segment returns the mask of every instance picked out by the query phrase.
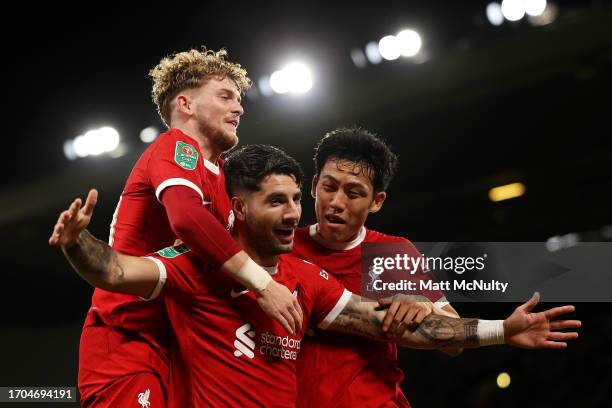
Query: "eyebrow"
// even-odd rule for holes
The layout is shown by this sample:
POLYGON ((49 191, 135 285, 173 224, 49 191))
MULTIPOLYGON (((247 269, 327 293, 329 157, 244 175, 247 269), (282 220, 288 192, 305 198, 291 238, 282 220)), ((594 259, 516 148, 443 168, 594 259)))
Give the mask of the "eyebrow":
MULTIPOLYGON (((284 198, 288 195, 283 192, 277 191, 269 194, 266 197, 267 200, 275 198, 284 198)), ((300 189, 292 194, 291 193, 291 197, 295 197, 296 195, 300 197, 301 197, 302 193, 300 189)))
MULTIPOLYGON (((367 189, 367 186, 360 182, 350 182, 346 184, 346 187, 351 188, 356 188, 354 187, 365 189, 367 189)), ((339 181, 334 177, 330 175, 326 175, 322 176, 322 179, 329 179, 334 182, 337 183, 339 183, 339 181)))
POLYGON ((232 95, 237 97, 239 102, 243 101, 239 93, 231 89, 227 88, 222 88, 218 91, 221 93, 228 93, 232 95))

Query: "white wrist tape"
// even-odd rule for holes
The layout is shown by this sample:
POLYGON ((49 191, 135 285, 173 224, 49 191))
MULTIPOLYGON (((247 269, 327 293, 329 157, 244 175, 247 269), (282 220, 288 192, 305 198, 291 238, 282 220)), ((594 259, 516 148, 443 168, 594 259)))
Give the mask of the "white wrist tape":
POLYGON ((477 336, 479 341, 480 346, 484 346, 500 344, 505 344, 503 320, 478 320, 477 332, 477 336))
POLYGON ((256 264, 250 257, 235 276, 236 279, 248 289, 257 292, 265 289, 272 279, 269 273, 260 266, 256 264))

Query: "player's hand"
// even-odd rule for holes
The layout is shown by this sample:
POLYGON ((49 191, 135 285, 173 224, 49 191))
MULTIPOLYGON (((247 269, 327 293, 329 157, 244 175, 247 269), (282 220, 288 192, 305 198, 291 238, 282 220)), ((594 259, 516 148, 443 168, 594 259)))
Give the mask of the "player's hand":
POLYGON ((90 190, 86 200, 85 205, 81 207, 82 202, 80 198, 76 198, 67 210, 61 213, 49 239, 49 245, 67 247, 74 245, 76 243, 80 233, 87 227, 91 219, 97 200, 98 192, 94 189, 90 190))
POLYGON ((565 329, 576 329, 581 326, 581 322, 577 320, 554 320, 558 317, 574 311, 575 307, 571 305, 557 307, 538 313, 529 313, 538 304, 540 297, 539 293, 535 292, 531 299, 524 304, 516 308, 514 312, 504 321, 504 334, 506 344, 521 348, 534 349, 546 348, 553 349, 563 349, 567 347, 566 341, 578 338, 578 332, 565 332, 559 331, 565 329))
POLYGON ((293 296, 287 287, 272 280, 264 289, 256 294, 258 304, 267 315, 281 324, 287 332, 293 335, 301 330, 303 320, 301 308, 295 296, 293 296))
POLYGON ((381 306, 388 306, 387 312, 383 320, 382 330, 388 334, 390 338, 398 338, 402 336, 407 328, 414 330, 422 321, 425 317, 433 312, 433 304, 426 298, 422 296, 408 295, 402 294, 398 294, 391 297, 378 300, 381 306))

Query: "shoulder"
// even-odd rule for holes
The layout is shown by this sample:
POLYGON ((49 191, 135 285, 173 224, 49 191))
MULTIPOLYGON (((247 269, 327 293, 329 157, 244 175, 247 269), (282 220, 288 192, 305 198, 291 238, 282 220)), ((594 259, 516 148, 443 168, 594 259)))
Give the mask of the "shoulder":
POLYGON ((405 238, 386 234, 382 233, 378 231, 368 229, 366 235, 364 242, 378 242, 401 243, 410 243, 410 241, 405 238))

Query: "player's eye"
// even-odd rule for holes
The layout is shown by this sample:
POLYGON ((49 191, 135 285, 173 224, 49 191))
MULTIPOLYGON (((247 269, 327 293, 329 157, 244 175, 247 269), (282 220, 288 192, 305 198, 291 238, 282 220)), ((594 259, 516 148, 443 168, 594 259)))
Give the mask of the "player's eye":
POLYGON ((335 186, 334 186, 330 184, 324 184, 323 187, 324 191, 328 192, 332 192, 336 190, 335 186))

